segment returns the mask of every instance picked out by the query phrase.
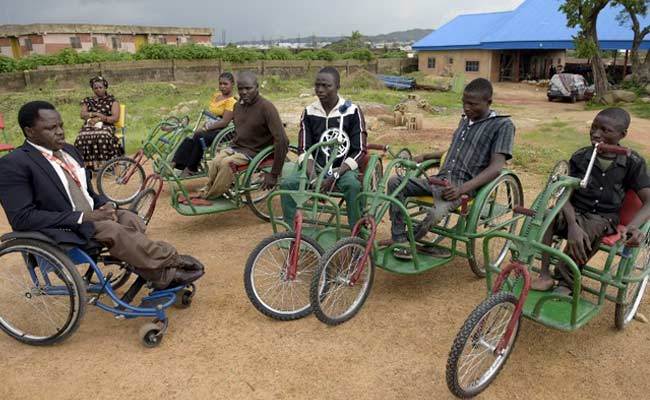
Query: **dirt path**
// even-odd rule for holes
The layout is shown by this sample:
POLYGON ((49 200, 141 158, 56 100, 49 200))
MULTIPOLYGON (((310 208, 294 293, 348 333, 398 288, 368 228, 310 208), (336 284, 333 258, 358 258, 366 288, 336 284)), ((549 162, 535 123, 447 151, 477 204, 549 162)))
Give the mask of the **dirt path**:
MULTIPOLYGON (((246 210, 192 218, 178 215, 167 203, 168 193, 164 193, 149 230, 151 237, 172 241, 182 253, 192 253, 208 266, 191 309, 170 309, 170 327, 159 349, 144 349, 136 335, 144 320, 118 321, 90 306, 79 329, 68 341, 56 346, 40 348, 25 346, 0 333, 0 399, 80 399, 85 398, 120 399, 427 399, 452 398, 445 385, 445 363, 453 339, 467 315, 485 296, 485 282, 474 277, 465 261, 459 260, 441 269, 416 276, 398 276, 378 270, 371 295, 359 315, 344 325, 331 329, 312 317, 284 324, 262 316, 250 305, 243 288, 243 266, 252 248, 272 230, 246 210)), ((601 313, 582 329, 574 333, 562 333, 525 320, 514 352, 499 378, 481 398, 489 399, 604 399, 647 398, 650 388, 646 375, 650 351, 650 325, 634 322, 623 332, 613 330, 613 305, 606 304, 601 313)), ((512 103, 518 125, 533 126, 550 113, 582 125, 595 113, 580 111, 579 106, 538 101, 526 89, 522 95, 513 87, 497 101, 512 103)), ((539 177, 523 175, 528 202, 540 188, 539 177)), ((453 128, 456 122, 448 118, 439 120, 438 128, 453 128)), ((634 131, 641 132, 648 122, 635 119, 634 131)), ((650 313, 647 297, 639 309, 646 314, 650 313)), ((3 215, 0 219, 0 232, 9 231, 3 215)))

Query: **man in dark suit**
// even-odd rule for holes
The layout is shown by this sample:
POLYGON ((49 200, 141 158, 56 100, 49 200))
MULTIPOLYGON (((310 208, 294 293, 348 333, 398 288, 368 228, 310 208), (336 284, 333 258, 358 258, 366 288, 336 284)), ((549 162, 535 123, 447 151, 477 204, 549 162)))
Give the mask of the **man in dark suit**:
POLYGON ((153 241, 144 236, 145 226, 138 216, 126 210, 118 210, 102 196, 95 193, 84 168, 81 156, 74 146, 66 144, 61 116, 49 102, 35 101, 23 105, 18 113, 19 124, 26 138, 25 143, 7 156, 0 158, 0 202, 14 231, 38 231, 48 236, 58 243, 74 244, 83 247, 91 238, 107 247, 112 256, 131 265, 139 275, 159 288, 190 283, 203 275, 203 266, 192 257, 179 255, 173 245, 160 241, 153 241))

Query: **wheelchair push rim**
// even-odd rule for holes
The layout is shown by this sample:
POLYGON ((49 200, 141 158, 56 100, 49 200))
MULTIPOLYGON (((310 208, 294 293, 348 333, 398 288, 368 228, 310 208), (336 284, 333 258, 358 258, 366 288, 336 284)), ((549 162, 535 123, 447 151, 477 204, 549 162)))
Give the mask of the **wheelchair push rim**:
POLYGON ((76 331, 85 311, 86 298, 83 280, 69 258, 59 250, 46 243, 25 239, 15 239, 0 245, 0 256, 3 267, 0 271, 0 328, 13 338, 24 343, 34 345, 48 345, 64 340, 76 331))

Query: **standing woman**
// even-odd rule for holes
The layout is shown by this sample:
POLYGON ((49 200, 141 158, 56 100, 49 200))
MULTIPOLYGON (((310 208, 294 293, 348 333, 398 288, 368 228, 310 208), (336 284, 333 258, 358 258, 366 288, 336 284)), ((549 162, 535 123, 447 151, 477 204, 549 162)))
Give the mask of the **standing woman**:
POLYGON ((120 140, 115 135, 114 123, 118 122, 120 115, 120 107, 115 97, 107 93, 108 83, 102 76, 95 76, 89 82, 95 95, 82 100, 80 116, 85 122, 73 144, 82 154, 86 168, 95 171, 99 169, 103 163, 113 158, 125 154, 120 140))
POLYGON ((172 161, 172 167, 183 170, 181 174, 184 177, 193 175, 197 173, 203 154, 203 147, 199 138, 203 138, 206 146, 210 146, 219 132, 229 124, 233 118, 233 111, 236 100, 233 94, 234 78, 230 72, 225 72, 220 74, 219 79, 219 91, 215 92, 208 107, 209 112, 221 118, 207 121, 202 128, 198 129, 191 138, 186 138, 181 144, 177 150, 172 161))

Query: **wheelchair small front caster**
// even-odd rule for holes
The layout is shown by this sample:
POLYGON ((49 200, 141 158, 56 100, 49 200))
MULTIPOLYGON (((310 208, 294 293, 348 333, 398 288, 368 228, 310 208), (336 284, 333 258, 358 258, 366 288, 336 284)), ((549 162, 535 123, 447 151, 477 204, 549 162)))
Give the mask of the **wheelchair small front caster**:
POLYGON ((193 298, 195 294, 195 288, 193 284, 179 291, 176 296, 175 306, 179 308, 187 308, 191 306, 193 298))
POLYGON ((143 345, 146 347, 151 348, 158 346, 161 342, 163 338, 163 334, 160 326, 154 323, 147 323, 141 327, 139 331, 139 335, 143 345))

